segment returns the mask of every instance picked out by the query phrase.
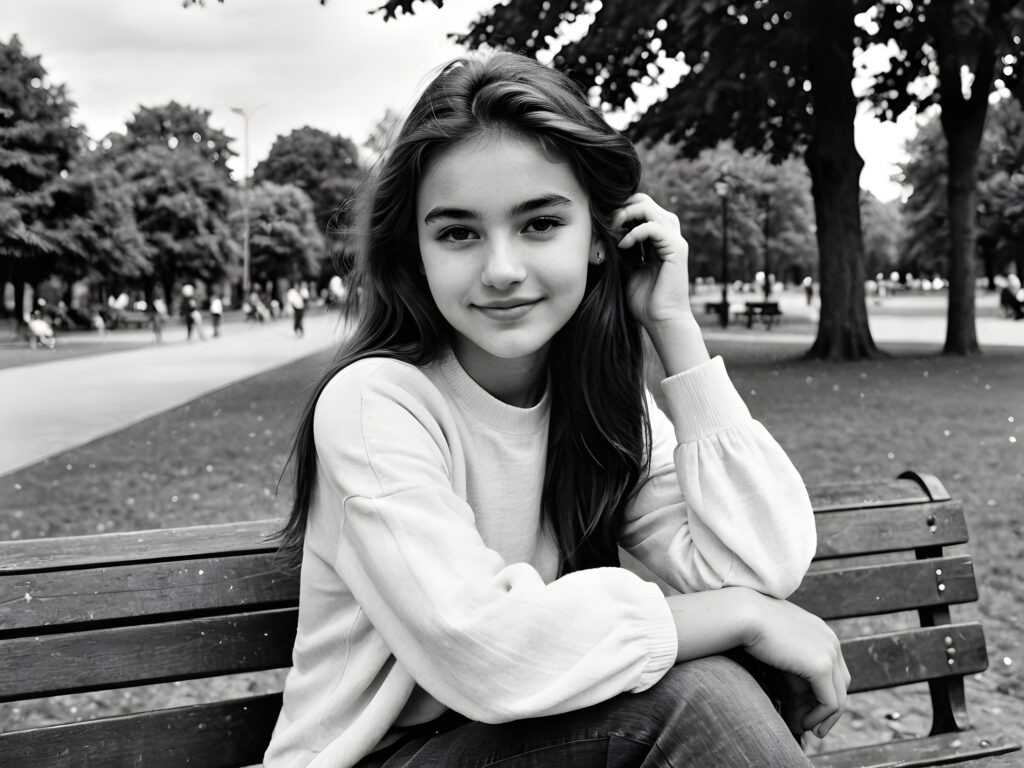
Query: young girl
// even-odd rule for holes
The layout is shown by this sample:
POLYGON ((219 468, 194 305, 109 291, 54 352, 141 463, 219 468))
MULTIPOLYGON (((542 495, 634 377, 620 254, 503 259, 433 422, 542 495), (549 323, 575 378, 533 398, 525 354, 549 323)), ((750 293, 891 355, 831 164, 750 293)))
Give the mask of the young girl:
POLYGON ((425 90, 374 176, 355 279, 358 321, 346 348, 319 385, 303 417, 295 448, 297 494, 282 546, 301 567, 300 617, 282 711, 264 762, 267 768, 374 766, 808 766, 791 731, 826 733, 844 708, 848 676, 836 638, 824 623, 783 599, 799 585, 816 545, 811 509, 802 481, 780 447, 749 414, 719 359, 710 360, 688 301, 687 244, 674 216, 637 191, 641 168, 631 143, 607 125, 568 78, 527 58, 501 54, 451 63, 425 90), (786 674, 796 695, 786 722, 745 668, 721 654, 734 648, 786 674), (665 370, 666 417, 644 388, 641 328, 648 334, 665 370), (620 564, 620 547, 669 587, 668 594, 620 564))

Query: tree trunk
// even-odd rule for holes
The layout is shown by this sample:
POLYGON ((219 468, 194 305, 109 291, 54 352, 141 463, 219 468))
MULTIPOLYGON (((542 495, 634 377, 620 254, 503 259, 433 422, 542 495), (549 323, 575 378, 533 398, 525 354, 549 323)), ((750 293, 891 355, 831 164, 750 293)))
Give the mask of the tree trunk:
POLYGON ((976 272, 975 225, 977 164, 984 113, 979 118, 966 109, 946 117, 947 108, 944 102, 942 121, 948 144, 949 180, 947 198, 950 235, 949 283, 946 338, 943 354, 969 355, 980 351, 976 333, 975 310, 975 282, 976 272))
POLYGON ((852 360, 880 356, 868 328, 864 283, 864 260, 861 224, 859 179, 863 164, 854 144, 854 124, 856 101, 852 89, 854 16, 851 0, 820 0, 808 5, 808 12, 813 14, 815 31, 808 46, 808 60, 815 117, 814 135, 805 156, 811 177, 816 220, 819 255, 821 309, 817 337, 807 357, 832 360, 852 360))
MULTIPOLYGON (((967 355, 979 352, 975 319, 976 212, 977 200, 977 163, 995 65, 994 43, 990 34, 980 34, 973 43, 960 42, 973 37, 954 35, 954 27, 958 22, 953 18, 953 24, 937 24, 935 36, 936 55, 939 67, 940 120, 947 143, 949 178, 947 195, 950 241, 949 288, 946 339, 943 354, 967 355), (963 94, 962 67, 969 65, 973 78, 970 95, 963 94)), ((991 5, 990 16, 997 10, 991 5)), ((989 18, 989 29, 994 21, 989 18)))

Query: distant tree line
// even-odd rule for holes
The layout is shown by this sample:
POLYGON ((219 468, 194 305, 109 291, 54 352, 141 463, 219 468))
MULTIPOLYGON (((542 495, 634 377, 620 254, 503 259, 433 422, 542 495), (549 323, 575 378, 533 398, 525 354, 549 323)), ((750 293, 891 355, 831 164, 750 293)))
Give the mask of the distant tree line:
POLYGON ((170 302, 181 283, 240 286, 243 221, 248 218, 252 280, 256 285, 298 280, 327 284, 346 248, 344 205, 364 173, 356 146, 350 140, 308 127, 278 138, 266 159, 255 167, 251 189, 233 182, 228 167, 231 137, 209 125, 209 111, 175 103, 142 107, 128 120, 125 131, 92 141, 73 120, 75 106, 62 85, 51 84, 38 56, 27 55, 16 35, 7 43, 0 42, 0 280, 13 291, 13 316, 22 322, 27 313, 24 288, 57 283, 69 305, 74 284, 85 285, 93 302, 124 292, 141 295, 150 306, 158 294, 170 302))

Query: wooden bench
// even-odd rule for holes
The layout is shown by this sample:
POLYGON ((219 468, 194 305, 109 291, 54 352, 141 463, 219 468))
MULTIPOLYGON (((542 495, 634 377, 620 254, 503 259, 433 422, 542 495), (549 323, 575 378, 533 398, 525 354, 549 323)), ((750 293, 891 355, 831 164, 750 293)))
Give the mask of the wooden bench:
POLYGON ((729 305, 720 301, 708 301, 704 303, 704 314, 715 314, 720 315, 723 310, 723 306, 727 311, 729 305))
POLYGON ((766 329, 770 329, 772 325, 781 322, 782 313, 777 302, 745 302, 745 309, 735 313, 735 318, 738 319, 746 318, 746 323, 748 328, 752 328, 755 320, 758 320, 764 324, 766 329))
MULTIPOLYGON (((273 547, 266 539, 278 523, 265 521, 167 530, 0 543, 0 700, 28 708, 39 697, 288 667, 296 624, 297 580, 278 572, 273 547)), ((985 670, 988 662, 980 624, 951 622, 948 606, 978 599, 970 556, 945 554, 945 548, 968 540, 963 510, 931 476, 908 475, 896 481, 834 485, 812 489, 819 535, 817 562, 793 600, 830 620, 911 610, 920 615, 919 627, 845 638, 842 645, 852 673, 851 691, 868 691, 924 681, 931 687, 932 735, 813 757, 818 768, 928 765, 1018 750, 993 732, 969 730, 962 677, 985 670), (857 564, 857 557, 900 552, 883 563, 857 564)), ((66 766, 243 766, 260 762, 280 706, 279 692, 0 733, 0 767, 51 768, 66 766)))

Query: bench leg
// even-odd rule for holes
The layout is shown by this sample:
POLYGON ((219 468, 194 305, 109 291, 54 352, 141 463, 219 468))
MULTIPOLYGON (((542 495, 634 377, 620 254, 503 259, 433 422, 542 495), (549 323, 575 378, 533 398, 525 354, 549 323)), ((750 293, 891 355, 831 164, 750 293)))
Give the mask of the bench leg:
MULTIPOLYGON (((929 735, 967 730, 969 724, 964 685, 962 676, 933 679, 928 682, 933 711, 933 720, 929 735)), ((940 626, 951 623, 950 607, 943 605, 918 610, 921 626, 940 626)), ((941 547, 916 549, 915 554, 918 559, 941 556, 941 547)))

